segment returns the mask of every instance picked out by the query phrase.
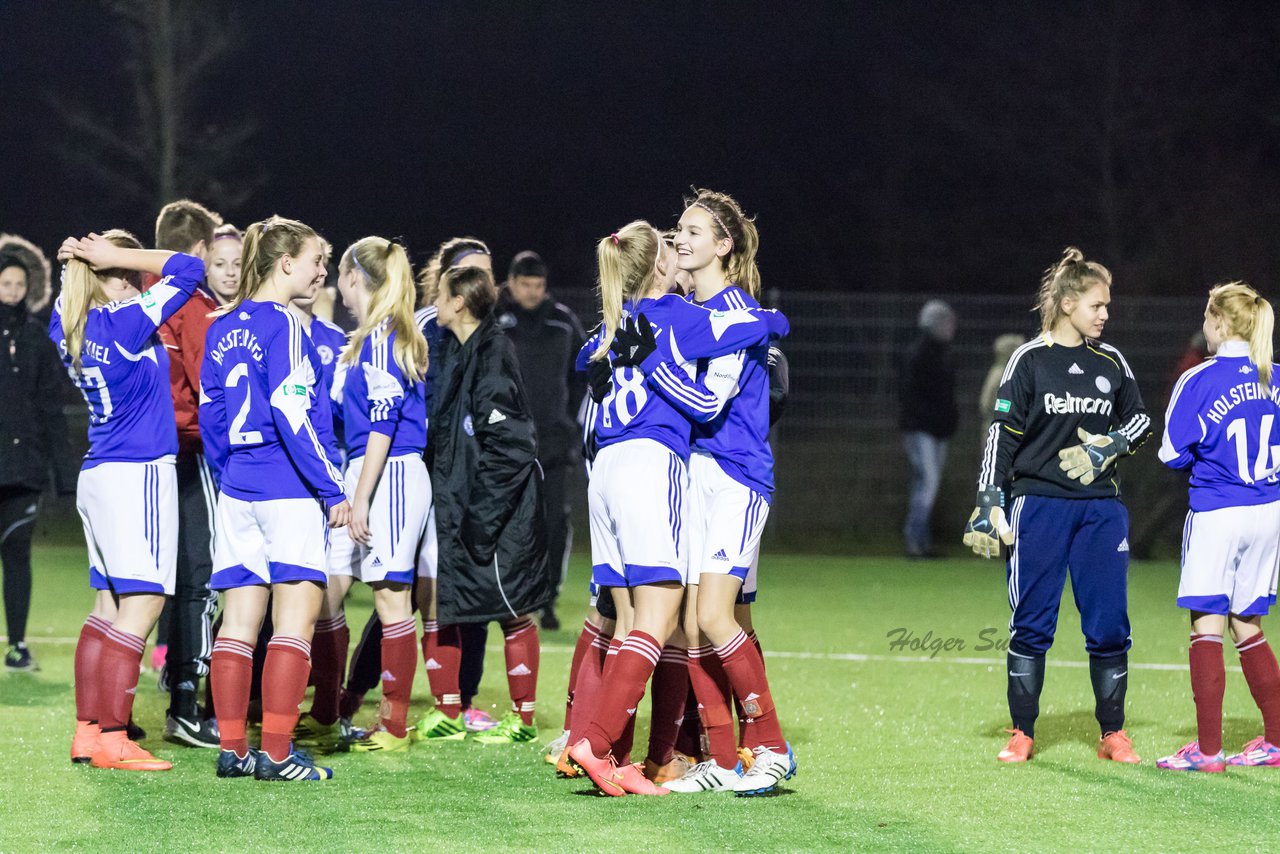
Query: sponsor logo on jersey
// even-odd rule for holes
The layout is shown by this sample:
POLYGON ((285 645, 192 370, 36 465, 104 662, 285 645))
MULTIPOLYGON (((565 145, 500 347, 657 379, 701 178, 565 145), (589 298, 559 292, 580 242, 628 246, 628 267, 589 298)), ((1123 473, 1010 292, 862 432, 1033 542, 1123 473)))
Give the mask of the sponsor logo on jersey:
POLYGON ((282 394, 286 396, 305 396, 307 393, 307 389, 305 385, 297 384, 285 384, 281 386, 282 394))
POLYGON ((1121 542, 1117 548, 1117 552, 1129 552, 1130 548, 1126 536, 1121 542))
POLYGON ((1008 413, 1010 410, 1011 404, 1009 400, 1001 399, 997 399, 994 408, 996 412, 1008 413))
POLYGON ((334 358, 333 350, 327 345, 321 345, 316 348, 323 365, 328 365, 332 363, 334 358))
POLYGON ((1112 413, 1113 405, 1111 401, 1099 398, 1081 397, 1074 396, 1068 392, 1065 397, 1060 397, 1050 393, 1045 393, 1043 401, 1044 409, 1047 414, 1095 414, 1108 415, 1112 413))
POLYGON ((1074 375, 1083 375, 1084 371, 1074 362, 1069 369, 1067 373, 1074 375))
POLYGON ((1112 388, 1110 381, 1106 378, 1102 376, 1098 376, 1095 381, 1095 384, 1097 388, 1101 393, 1106 394, 1111 392, 1112 388))

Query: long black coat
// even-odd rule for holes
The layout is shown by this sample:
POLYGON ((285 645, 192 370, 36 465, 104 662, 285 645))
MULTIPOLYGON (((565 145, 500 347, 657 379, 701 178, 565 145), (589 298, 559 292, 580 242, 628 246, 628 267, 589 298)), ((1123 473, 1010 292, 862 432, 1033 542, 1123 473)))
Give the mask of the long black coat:
POLYGON ((430 414, 427 459, 432 481, 439 546, 437 615, 441 624, 505 620, 540 609, 551 599, 535 428, 521 380, 514 346, 489 316, 462 346, 447 330, 432 355, 438 369, 430 414))
POLYGON ((81 460, 72 448, 62 407, 71 385, 55 347, 40 324, 29 314, 25 305, 0 305, 0 486, 42 490, 48 485, 52 468, 59 494, 74 494, 81 460))

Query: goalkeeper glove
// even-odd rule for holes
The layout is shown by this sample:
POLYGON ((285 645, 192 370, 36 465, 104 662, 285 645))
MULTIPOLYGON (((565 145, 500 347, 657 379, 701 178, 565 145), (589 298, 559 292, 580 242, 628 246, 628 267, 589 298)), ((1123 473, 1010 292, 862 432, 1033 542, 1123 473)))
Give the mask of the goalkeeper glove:
POLYGON ((1003 508, 1003 491, 996 487, 990 486, 980 489, 977 495, 976 506, 965 528, 963 540, 964 545, 971 547, 975 554, 987 558, 998 556, 1001 542, 1010 546, 1014 539, 1013 531, 1006 520, 1003 508))
POLYGON ((1129 441, 1117 431, 1102 435, 1092 434, 1080 427, 1077 432, 1083 444, 1059 450, 1060 468, 1071 478, 1079 481, 1084 485, 1089 485, 1114 463, 1118 456, 1129 451, 1129 441))

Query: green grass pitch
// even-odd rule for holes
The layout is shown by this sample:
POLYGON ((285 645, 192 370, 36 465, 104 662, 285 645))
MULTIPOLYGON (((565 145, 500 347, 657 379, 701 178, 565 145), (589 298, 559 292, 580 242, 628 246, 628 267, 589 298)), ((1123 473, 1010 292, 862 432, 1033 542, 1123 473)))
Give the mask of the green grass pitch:
MULTIPOLYGON (((1035 760, 1022 768, 995 762, 1007 725, 1002 652, 990 642, 1004 639, 1007 610, 1001 565, 963 558, 922 564, 890 559, 765 555, 757 623, 785 730, 798 751, 800 772, 775 798, 745 799, 719 795, 610 799, 591 796, 589 784, 555 779, 536 747, 500 748, 461 743, 418 745, 401 755, 332 757, 337 778, 323 784, 275 785, 213 777, 214 752, 172 747, 161 741, 164 701, 150 672, 141 678, 136 717, 153 733, 146 745, 176 765, 168 774, 130 774, 70 765, 67 750, 73 723, 72 642, 89 604, 80 547, 40 545, 36 555, 36 592, 29 636, 42 671, 0 677, 0 851, 97 850, 500 850, 968 851, 1268 849, 1280 835, 1280 769, 1243 769, 1205 777, 1158 771, 1153 760, 1194 737, 1194 717, 1185 667, 1186 617, 1173 607, 1177 570, 1169 563, 1134 564, 1130 586, 1134 637, 1128 727, 1145 762, 1136 768, 1105 763, 1094 758, 1095 727, 1082 639, 1068 593, 1048 671, 1035 760), (892 648, 896 628, 932 642, 933 649, 892 648)), ((544 633, 539 720, 544 740, 558 734, 573 631, 544 633)), ((1233 749, 1260 732, 1260 722, 1237 668, 1228 672, 1225 743, 1233 749)), ((494 631, 481 700, 500 708, 506 700, 501 646, 494 631)), ((567 627, 575 627, 585 565, 579 558, 561 611, 567 627)), ((371 599, 360 589, 348 609, 357 632, 371 599)), ((418 672, 414 717, 427 703, 427 682, 418 672)), ((366 721, 375 713, 375 695, 363 711, 366 721)))

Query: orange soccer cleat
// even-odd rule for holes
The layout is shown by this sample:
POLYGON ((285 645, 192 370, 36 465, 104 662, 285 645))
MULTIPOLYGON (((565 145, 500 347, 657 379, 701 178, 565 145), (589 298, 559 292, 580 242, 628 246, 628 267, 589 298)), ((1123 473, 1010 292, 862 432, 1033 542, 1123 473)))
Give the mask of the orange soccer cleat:
POLYGON ((135 742, 129 740, 123 730, 100 735, 98 745, 91 760, 92 767, 136 771, 164 771, 172 769, 171 763, 154 756, 135 742))
POLYGON ((659 785, 682 778, 697 764, 694 760, 678 751, 674 751, 670 762, 660 765, 646 757, 643 767, 645 777, 659 785))
POLYGON ((1024 734, 1019 728, 1004 730, 1011 733, 1011 737, 1003 750, 998 754, 997 759, 1002 762, 1011 763, 1020 763, 1028 761, 1031 757, 1033 752, 1033 739, 1024 734))
POLYGON ((560 755, 555 765, 555 772, 558 777, 568 779, 578 778, 582 773, 582 769, 573 762, 570 757, 570 748, 566 747, 560 755))
POLYGON ((622 775, 612 757, 598 758, 592 752, 589 741, 585 737, 569 748, 569 758, 586 772, 599 789, 608 796, 622 796, 627 793, 621 784, 622 775))
POLYGON ((97 749, 100 735, 99 724, 86 721, 77 720, 71 747, 71 762, 78 764, 86 764, 91 761, 97 749))
POLYGON ((1140 762, 1140 758, 1133 749, 1132 742, 1123 729, 1107 734, 1100 739, 1097 755, 1101 759, 1114 761, 1129 764, 1136 764, 1140 762))
POLYGON ((654 783, 645 776, 642 767, 639 763, 631 763, 618 769, 620 777, 619 784, 629 794, 638 795, 661 796, 670 794, 670 790, 654 783))

